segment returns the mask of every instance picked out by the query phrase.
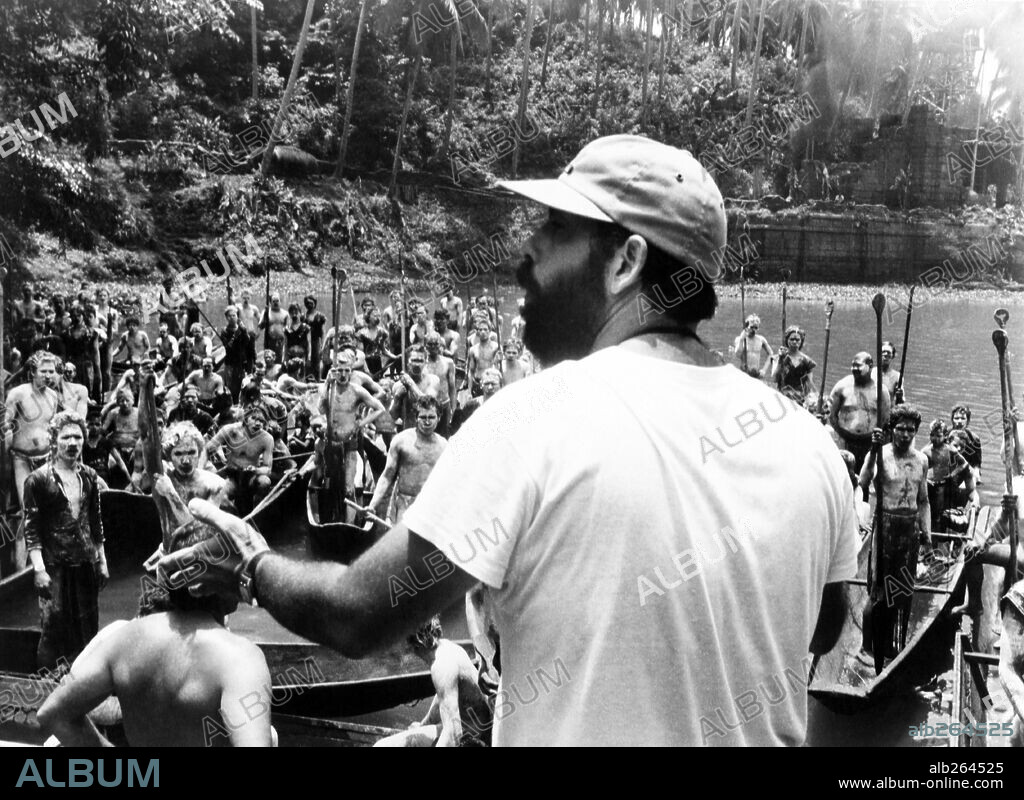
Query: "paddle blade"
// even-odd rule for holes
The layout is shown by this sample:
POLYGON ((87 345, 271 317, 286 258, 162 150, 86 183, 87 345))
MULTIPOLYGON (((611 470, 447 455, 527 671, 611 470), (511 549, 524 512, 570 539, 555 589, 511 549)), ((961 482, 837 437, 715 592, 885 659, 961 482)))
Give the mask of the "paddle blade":
POLYGON ((1010 316, 1008 310, 1004 308, 999 308, 994 313, 994 320, 1000 328, 1005 328, 1010 316))
POLYGON ((1005 331, 1001 329, 995 329, 992 334, 992 339, 995 346, 1000 357, 1004 357, 1006 350, 1008 341, 1008 337, 1005 331))
POLYGON ((872 306, 877 316, 880 318, 885 307, 886 299, 883 293, 877 293, 872 300, 872 306))

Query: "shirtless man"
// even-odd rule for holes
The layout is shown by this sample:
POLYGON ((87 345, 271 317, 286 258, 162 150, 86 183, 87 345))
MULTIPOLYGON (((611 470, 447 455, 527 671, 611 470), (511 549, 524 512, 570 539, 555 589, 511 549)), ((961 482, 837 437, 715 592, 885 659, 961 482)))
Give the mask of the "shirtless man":
POLYGON ((159 327, 159 332, 156 341, 156 347, 161 357, 166 361, 171 361, 178 355, 178 344, 177 339, 170 334, 167 323, 161 323, 159 327))
POLYGON ((275 293, 271 297, 270 307, 265 310, 259 325, 260 329, 266 329, 269 324, 268 341, 268 347, 273 350, 278 361, 284 360, 285 328, 289 318, 288 312, 281 307, 281 299, 279 294, 275 293))
POLYGON ((342 519, 341 514, 344 507, 336 491, 342 488, 345 497, 354 498, 354 492, 358 450, 357 445, 364 428, 374 422, 385 410, 381 403, 364 389, 352 383, 351 379, 353 368, 351 359, 346 356, 340 356, 336 367, 331 370, 324 388, 320 394, 319 411, 329 422, 330 440, 325 443, 325 470, 332 489, 334 509, 330 511, 336 520, 342 519), (369 413, 363 415, 364 406, 369 409, 369 413))
POLYGON ((249 289, 243 289, 241 293, 242 301, 238 308, 239 324, 255 337, 257 330, 261 327, 260 324, 261 315, 259 307, 251 303, 251 293, 249 289))
POLYGON ((931 531, 944 533, 946 529, 943 512, 959 505, 956 498, 956 489, 962 478, 966 483, 970 503, 975 509, 980 508, 980 501, 970 469, 964 457, 947 443, 949 430, 944 421, 937 419, 931 423, 929 431, 930 441, 921 451, 928 461, 928 487, 931 512, 931 531))
MULTIPOLYGON (((216 745, 269 746, 276 744, 269 713, 250 713, 255 709, 271 709, 271 676, 261 649, 246 639, 226 631, 223 620, 238 604, 215 597, 194 598, 185 587, 172 588, 162 575, 158 586, 143 595, 138 618, 112 622, 93 639, 71 667, 71 679, 52 693, 38 713, 39 725, 66 746, 110 746, 86 714, 112 695, 118 699, 130 747, 195 747, 216 745)), ((170 553, 208 538, 209 529, 185 526, 170 543, 170 553)), ((155 491, 168 495, 175 492, 173 477, 158 476, 155 491)))
POLYGON ((265 430, 267 423, 267 412, 260 403, 244 408, 243 421, 225 425, 205 447, 209 456, 225 451, 227 491, 242 514, 248 513, 271 489, 271 472, 274 443, 273 437, 265 430))
POLYGON ((214 424, 214 418, 199 407, 199 397, 198 390, 194 387, 188 387, 181 394, 180 402, 167 415, 168 423, 187 422, 195 426, 204 437, 211 434, 214 424))
POLYGON ((450 358, 443 354, 443 338, 436 330, 427 334, 425 345, 427 357, 424 367, 425 371, 436 376, 439 380, 438 398, 440 419, 437 428, 440 435, 446 438, 449 434, 450 427, 456 395, 456 370, 454 361, 450 358))
POLYGON ((424 719, 407 730, 378 741, 374 746, 387 747, 456 747, 468 744, 489 744, 493 709, 488 698, 481 689, 478 680, 478 671, 463 648, 447 639, 443 639, 439 617, 434 617, 414 634, 409 636, 408 641, 413 651, 429 665, 436 694, 424 719))
MULTIPOLYGON (((882 378, 893 405, 900 405, 906 400, 901 386, 901 395, 897 400, 895 390, 900 378, 900 372, 891 365, 896 354, 895 346, 889 341, 883 341, 881 354, 882 358, 882 378)), ((876 367, 871 374, 872 380, 877 380, 878 371, 876 367)))
POLYGON ((773 354, 766 338, 758 334, 761 321, 757 315, 752 314, 745 319, 743 332, 734 340, 733 349, 736 364, 741 370, 754 377, 760 377, 763 369, 770 361, 761 362, 762 353, 769 361, 773 354))
MULTIPOLYGON (((867 608, 880 603, 904 617, 901 624, 906 625, 913 594, 900 592, 892 596, 890 578, 902 585, 913 587, 916 581, 918 554, 918 538, 931 545, 931 512, 929 504, 927 479, 928 461, 925 455, 914 448, 914 439, 921 422, 920 414, 911 406, 905 404, 894 409, 891 417, 892 443, 883 446, 881 452, 883 468, 882 495, 883 548, 881 571, 875 576, 872 599, 867 608)), ((865 493, 872 482, 876 471, 876 456, 873 448, 869 453, 859 474, 859 483, 865 493)), ((871 626, 865 620, 863 642, 864 651, 871 652, 871 626)), ((881 444, 884 438, 882 429, 876 427, 871 434, 872 444, 881 444)), ((876 664, 880 658, 897 656, 896 651, 876 655, 876 664)))
POLYGON ((22 299, 13 301, 12 306, 14 327, 18 327, 24 319, 33 319, 40 327, 45 320, 45 310, 43 304, 34 297, 34 289, 32 284, 25 284, 22 289, 22 299))
POLYGON ((201 433, 192 422, 182 421, 171 425, 162 434, 162 449, 169 462, 165 462, 165 476, 157 476, 154 488, 155 492, 166 494, 167 486, 161 486, 161 479, 166 477, 177 495, 186 506, 191 499, 198 497, 223 508, 227 500, 228 488, 227 481, 215 473, 203 468, 202 462, 205 450, 205 442, 201 433))
POLYGON ((387 516, 397 522, 401 521, 405 511, 415 499, 447 444, 447 440, 436 432, 440 410, 438 400, 428 395, 418 399, 416 403, 417 413, 415 429, 406 429, 397 434, 391 442, 385 468, 377 484, 369 509, 380 516, 387 516), (393 506, 393 514, 387 515, 388 508, 393 506))
POLYGON ((409 333, 408 342, 412 344, 418 343, 423 345, 428 334, 434 331, 432 322, 428 320, 425 307, 421 304, 417 304, 413 312, 413 321, 410 327, 409 333))
POLYGON ((481 394, 477 397, 470 398, 458 412, 455 419, 454 431, 458 430, 480 406, 493 397, 502 386, 502 374, 497 368, 490 368, 484 371, 481 381, 481 394))
POLYGON ((133 393, 128 387, 124 386, 116 391, 116 406, 107 412, 103 425, 103 433, 109 437, 112 444, 121 454, 126 464, 132 456, 139 436, 138 410, 135 406, 133 393))
MULTIPOLYGON (((449 286, 441 298, 438 310, 446 312, 448 322, 454 321, 457 335, 462 318, 464 309, 462 300, 455 292, 453 287, 449 286)), ((441 331, 443 329, 436 327, 437 312, 435 312, 435 330, 441 331)), ((445 324, 445 330, 449 326, 445 324)))
POLYGON ((829 421, 832 427, 839 435, 845 444, 844 448, 855 456, 855 467, 858 473, 871 446, 871 433, 874 428, 884 428, 889 421, 890 401, 888 390, 882 389, 882 409, 877 409, 876 385, 871 376, 872 357, 864 351, 856 354, 852 362, 851 373, 836 383, 829 397, 830 404, 829 421))
POLYGON ((459 332, 450 325, 450 318, 448 312, 443 309, 437 309, 434 315, 434 330, 441 334, 443 342, 443 353, 448 357, 454 359, 457 353, 461 339, 459 332))
POLYGON ((63 365, 62 372, 62 378, 60 382, 60 390, 63 407, 67 410, 76 412, 84 418, 88 414, 89 395, 88 389, 83 385, 75 382, 76 368, 73 363, 68 362, 63 365))
POLYGON ((499 357, 500 347, 497 341, 491 339, 491 324, 486 320, 482 318, 478 320, 476 328, 477 342, 471 345, 467 362, 468 387, 472 396, 478 396, 481 392, 480 382, 485 370, 494 366, 499 357))
POLYGON ((202 326, 198 323, 194 323, 189 327, 188 342, 187 346, 192 355, 201 359, 212 355, 213 346, 210 338, 204 335, 202 326))
MULTIPOLYGON (((47 463, 50 450, 50 423, 61 407, 59 395, 55 388, 57 384, 57 357, 44 351, 39 351, 28 359, 30 382, 13 388, 7 393, 5 409, 6 425, 5 435, 12 459, 14 480, 19 504, 24 509, 24 484, 31 472, 47 463)), ((23 527, 18 529, 11 558, 15 562, 10 565, 19 570, 24 566, 26 553, 23 527)))
POLYGON ((525 302, 524 298, 520 298, 517 304, 518 314, 512 321, 511 325, 510 338, 516 339, 521 341, 523 336, 523 332, 525 328, 525 321, 522 316, 522 312, 525 302))
POLYGON ((522 343, 516 339, 507 339, 504 345, 503 357, 500 363, 503 385, 508 385, 524 378, 530 374, 530 363, 522 358, 522 343))
POLYGON ((425 395, 440 396, 441 382, 437 376, 425 370, 426 359, 425 352, 420 346, 414 346, 407 352, 408 370, 402 374, 392 393, 392 400, 389 412, 395 420, 403 419, 403 427, 409 429, 415 424, 416 412, 415 401, 425 395))
POLYGON ((133 366, 139 366, 147 358, 150 347, 150 342, 147 334, 139 328, 139 319, 133 316, 126 319, 127 331, 121 335, 118 348, 112 355, 112 360, 117 358, 123 350, 127 348, 130 362, 133 366))
POLYGON ((1024 580, 1015 583, 1001 601, 1002 631, 999 650, 1000 654, 998 672, 1001 684, 1014 712, 1013 729, 1009 744, 1014 747, 1024 747, 1024 580))
POLYGON ((212 408, 218 397, 226 392, 224 380, 220 375, 213 372, 213 359, 209 355, 203 358, 201 368, 190 373, 186 379, 185 388, 191 387, 197 389, 200 403, 212 408))
POLYGON ((105 398, 110 389, 111 379, 110 366, 113 331, 117 329, 118 312, 108 304, 108 293, 102 288, 96 290, 95 299, 95 326, 99 335, 101 397, 105 398))

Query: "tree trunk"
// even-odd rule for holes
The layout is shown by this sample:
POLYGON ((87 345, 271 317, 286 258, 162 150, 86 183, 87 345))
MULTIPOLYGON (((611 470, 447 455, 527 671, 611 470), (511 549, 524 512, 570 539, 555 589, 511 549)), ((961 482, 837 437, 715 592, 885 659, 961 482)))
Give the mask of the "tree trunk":
MULTIPOLYGON (((533 26, 534 6, 534 0, 528 0, 527 7, 526 25, 523 38, 523 61, 519 101, 517 115, 518 130, 522 132, 528 103, 529 85, 529 67, 533 26)), ((517 142, 512 154, 512 178, 517 177, 519 153, 519 143, 517 142)))
POLYGON ((748 101, 745 119, 745 124, 750 126, 752 119, 752 113, 757 90, 759 73, 759 66, 763 36, 766 6, 767 0, 761 0, 760 7, 755 47, 748 101))
POLYGON ((257 32, 257 11, 255 6, 251 6, 251 46, 252 60, 251 97, 253 101, 258 100, 258 55, 257 32))
POLYGON ((588 56, 590 35, 590 24, 591 0, 586 0, 584 12, 584 57, 588 56))
POLYGON ((354 101, 354 89, 356 81, 362 37, 367 15, 369 0, 362 0, 355 34, 348 86, 346 93, 345 108, 337 163, 334 175, 338 179, 342 179, 347 153, 347 145, 351 131, 350 126, 352 112, 354 101))
POLYGON ((974 145, 971 163, 971 167, 969 187, 969 191, 974 191, 978 154, 978 148, 983 109, 984 105, 982 101, 982 87, 981 83, 987 51, 988 42, 986 40, 979 66, 978 77, 976 84, 976 89, 978 108, 974 137, 974 145))
POLYGON ((446 125, 442 150, 442 158, 446 158, 450 148, 454 116, 454 111, 456 91, 457 67, 457 53, 460 34, 460 27, 457 23, 452 26, 450 33, 450 67, 451 71, 446 125))
POLYGON ((660 41, 660 62, 659 71, 658 94, 658 98, 659 104, 662 100, 666 73, 666 62, 667 50, 672 41, 667 39, 665 28, 663 26, 660 41))
POLYGON ((649 80, 651 61, 651 44, 653 32, 653 0, 647 0, 646 15, 646 24, 644 48, 644 58, 641 99, 641 130, 646 131, 647 121, 649 80))
POLYGON ((868 107, 868 114, 871 118, 875 116, 875 107, 876 95, 879 82, 880 56, 881 46, 882 40, 886 33, 886 15, 887 7, 883 4, 881 10, 881 18, 879 24, 879 29, 875 41, 871 86, 868 107))
POLYGON ((608 0, 598 0, 597 33, 595 80, 594 91, 591 102, 590 117, 596 120, 599 103, 602 73, 603 29, 603 12, 608 0))
POLYGON ((275 119, 270 139, 263 156, 260 171, 261 177, 266 178, 269 173, 275 145, 278 139, 281 128, 287 116, 289 108, 296 86, 316 0, 307 0, 305 15, 288 82, 278 113, 275 119))
POLYGON ((490 4, 488 3, 485 7, 484 21, 487 39, 487 51, 485 69, 485 77, 484 94, 488 101, 492 106, 490 90, 492 66, 492 30, 490 12, 490 4))
POLYGON ((398 166, 401 162, 401 137, 406 135, 406 125, 409 121, 409 111, 413 106, 413 91, 416 87, 416 79, 420 77, 420 65, 423 61, 423 50, 416 50, 416 59, 413 63, 413 73, 409 78, 409 86, 406 90, 406 100, 401 109, 401 121, 398 125, 398 135, 394 143, 394 162, 391 166, 391 177, 387 185, 387 197, 394 197, 394 189, 398 182, 398 166))
POLYGON ((742 5, 742 0, 737 0, 733 17, 731 34, 732 38, 732 52, 731 75, 730 84, 732 89, 735 89, 737 84, 737 68, 740 51, 740 24, 742 5))
POLYGON ((540 83, 542 89, 546 83, 547 68, 554 23, 554 0, 549 0, 548 27, 544 50, 540 83))
POLYGON ((801 33, 798 47, 797 58, 796 81, 796 90, 799 94, 801 87, 801 77, 803 66, 803 62, 806 51, 806 46, 809 16, 809 2, 805 0, 802 14, 801 25, 801 33))

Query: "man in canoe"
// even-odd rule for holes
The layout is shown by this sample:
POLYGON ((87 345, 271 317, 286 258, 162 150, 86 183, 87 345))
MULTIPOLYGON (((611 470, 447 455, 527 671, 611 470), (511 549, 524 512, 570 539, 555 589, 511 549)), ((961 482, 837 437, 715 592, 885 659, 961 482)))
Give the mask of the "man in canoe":
MULTIPOLYGON (((900 388, 900 398, 896 399, 896 388, 900 378, 900 372, 893 365, 893 361, 896 355, 896 349, 892 342, 883 340, 881 354, 881 371, 882 379, 893 405, 902 404, 905 400, 903 388, 900 388)), ((878 368, 873 368, 871 375, 872 380, 877 380, 878 368)))
POLYGON ((717 307, 715 258, 727 243, 722 194, 691 153, 635 135, 601 137, 585 147, 556 180, 506 182, 504 186, 548 207, 548 218, 524 245, 517 276, 525 291, 525 345, 546 365, 543 372, 496 393, 452 439, 406 516, 353 565, 301 562, 272 552, 255 528, 198 500, 190 511, 229 535, 238 555, 225 558, 206 544, 164 560, 173 577, 197 557, 207 566, 197 590, 256 596, 261 606, 288 628, 357 658, 398 640, 482 582, 491 589, 501 642, 503 704, 495 709, 495 745, 688 745, 708 740, 735 745, 803 743, 808 703, 804 692, 787 692, 741 722, 734 698, 833 648, 847 616, 845 580, 856 576, 857 522, 846 468, 818 421, 808 414, 780 413, 776 391, 720 363, 695 332, 717 307), (711 441, 718 431, 744 422, 750 432, 742 445, 726 450, 711 441), (393 600, 392 576, 416 573, 419 591, 393 600), (662 297, 683 298, 656 314, 662 297))
POLYGON ((100 492, 106 488, 94 470, 81 464, 82 449, 87 433, 85 419, 76 413, 63 411, 54 416, 49 426, 51 457, 47 463, 29 475, 24 487, 25 535, 36 590, 40 598, 41 630, 37 653, 37 667, 52 668, 63 658, 70 659, 78 655, 98 630, 98 595, 109 577, 104 547, 104 534, 100 512, 100 492))
POLYGON ((456 401, 456 368, 454 360, 443 354, 444 341, 442 335, 435 330, 427 334, 425 341, 426 358, 423 371, 436 376, 439 381, 437 392, 437 396, 441 417, 438 423, 438 433, 446 438, 449 434, 454 405, 456 401))
MULTIPOLYGON (((881 455, 883 466, 882 493, 882 542, 881 569, 875 576, 869 608, 881 604, 902 616, 905 626, 913 597, 912 592, 893 592, 892 578, 901 587, 912 588, 916 582, 919 541, 931 545, 931 516, 927 478, 929 466, 927 456, 914 448, 914 439, 921 422, 920 414, 914 407, 904 404, 893 409, 891 419, 892 443, 882 446, 881 455)), ((876 468, 876 456, 873 448, 869 453, 860 472, 859 484, 866 492, 874 479, 876 468)), ((872 652, 870 624, 864 623, 863 650, 872 652)), ((872 433, 872 444, 881 444, 884 439, 883 431, 877 427, 872 433)), ((895 657, 896 652, 888 652, 886 656, 895 657)))
POLYGON ((890 404, 888 391, 883 388, 881 409, 877 407, 876 385, 871 376, 872 357, 864 351, 853 356, 851 374, 838 381, 830 394, 829 422, 845 444, 844 448, 853 454, 856 460, 856 470, 860 471, 871 445, 872 429, 885 427, 889 420, 890 404))
POLYGON ((337 360, 337 365, 330 371, 319 401, 319 411, 329 422, 330 440, 325 442, 324 471, 332 489, 333 509, 329 505, 322 509, 326 514, 324 521, 343 520, 344 498, 354 499, 355 495, 355 479, 357 464, 358 444, 364 428, 374 422, 385 410, 383 404, 366 390, 352 382, 353 362, 348 355, 340 355, 337 360))
POLYGON ((266 430, 268 418, 266 410, 262 404, 253 404, 244 408, 242 421, 223 426, 205 447, 210 456, 226 450, 225 467, 228 494, 240 510, 247 513, 270 491, 272 484, 270 475, 271 471, 274 442, 273 438, 266 430))
POLYGON ((390 445, 386 464, 375 489, 369 508, 374 514, 384 517, 393 502, 394 513, 391 518, 400 522, 406 509, 412 504, 444 450, 447 440, 436 432, 439 422, 440 407, 436 397, 425 395, 416 400, 416 427, 405 429, 396 435, 390 445))
MULTIPOLYGON (((271 678, 263 653, 254 643, 225 629, 225 618, 238 604, 215 596, 196 598, 183 586, 172 586, 162 574, 157 582, 149 578, 136 619, 115 621, 100 631, 71 666, 70 679, 52 693, 38 712, 39 726, 66 746, 92 747, 113 746, 97 729, 87 714, 113 696, 119 702, 125 735, 131 747, 275 746, 277 742, 271 723, 271 678)), ((210 528, 192 523, 174 531, 169 549, 173 553, 210 537, 210 528)), ((156 478, 154 493, 173 498, 181 505, 171 478, 162 474, 156 478)))
POLYGON ((493 721, 492 699, 481 687, 480 675, 466 651, 456 643, 444 638, 439 618, 435 616, 407 639, 413 651, 429 666, 435 695, 424 719, 402 732, 382 739, 375 743, 375 747, 431 747, 489 746, 493 721))

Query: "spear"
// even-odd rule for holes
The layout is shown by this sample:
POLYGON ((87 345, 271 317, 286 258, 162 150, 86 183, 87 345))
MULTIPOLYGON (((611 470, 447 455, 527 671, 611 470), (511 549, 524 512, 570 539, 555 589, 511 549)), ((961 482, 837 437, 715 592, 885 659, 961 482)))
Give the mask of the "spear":
MULTIPOLYGON (((1006 358, 1004 359, 1006 375, 1006 385, 1009 398, 1009 404, 1012 409, 1015 397, 1013 388, 1011 364, 1009 357, 1010 353, 1007 345, 1006 358)), ((1005 329, 1010 316, 1009 312, 1004 308, 999 308, 994 313, 994 319, 1001 330, 1005 333, 1005 329)), ((1012 429, 1013 433, 1013 441, 1016 453, 1020 453, 1020 446, 1019 435, 1015 424, 1012 429)), ((1018 470, 1024 470, 1024 465, 1017 464, 1018 470)))
MULTIPOLYGON (((908 302, 904 339, 900 365, 900 375, 894 390, 893 405, 899 405, 903 403, 903 392, 902 388, 904 379, 907 352, 913 307, 913 300, 915 285, 911 284, 908 302)), ((879 380, 881 375, 880 369, 881 365, 879 363, 879 380)))
MULTIPOLYGON (((884 661, 892 636, 889 608, 882 593, 874 592, 877 583, 884 587, 885 577, 882 573, 883 542, 884 538, 883 496, 884 468, 881 442, 872 445, 876 468, 875 479, 875 515, 867 584, 869 599, 865 609, 870 619, 870 626, 866 620, 864 628, 870 627, 872 647, 876 674, 880 674, 884 667, 884 661)), ((882 333, 882 315, 885 305, 885 294, 877 293, 871 302, 876 316, 876 362, 881 365, 882 333)), ((880 378, 876 383, 876 403, 877 427, 881 427, 882 391, 883 383, 880 378)))
POLYGON ((825 342, 822 372, 820 382, 819 395, 817 403, 817 412, 819 416, 823 416, 823 396, 825 389, 825 383, 827 370, 831 325, 831 321, 834 310, 834 303, 830 298, 826 303, 825 342))

